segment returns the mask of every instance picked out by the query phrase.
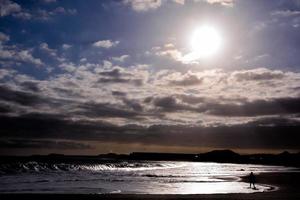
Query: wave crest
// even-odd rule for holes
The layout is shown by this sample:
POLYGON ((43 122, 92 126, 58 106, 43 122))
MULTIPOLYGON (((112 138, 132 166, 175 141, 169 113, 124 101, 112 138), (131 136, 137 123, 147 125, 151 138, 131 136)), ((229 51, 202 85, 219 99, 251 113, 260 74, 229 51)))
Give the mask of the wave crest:
POLYGON ((50 172, 57 172, 62 171, 60 172, 66 171, 70 172, 75 171, 89 171, 93 172, 104 171, 126 171, 147 170, 176 167, 176 165, 169 164, 155 163, 132 163, 128 162, 112 163, 90 164, 78 164, 56 163, 48 163, 32 161, 23 163, 21 162, 5 164, 0 164, 0 174, 2 175, 16 173, 27 173, 50 172))

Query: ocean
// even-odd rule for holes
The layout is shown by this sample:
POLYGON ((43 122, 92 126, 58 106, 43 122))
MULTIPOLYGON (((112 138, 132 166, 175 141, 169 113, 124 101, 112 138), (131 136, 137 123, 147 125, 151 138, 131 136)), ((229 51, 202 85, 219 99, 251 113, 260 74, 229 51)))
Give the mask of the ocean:
POLYGON ((228 164, 224 163, 190 162, 156 161, 128 161, 112 162, 108 161, 100 164, 80 163, 82 164, 50 163, 36 162, 20 162, 12 164, 0 164, 0 193, 73 193, 96 194, 118 193, 131 194, 206 194, 229 193, 241 193, 264 192, 276 189, 275 187, 268 185, 257 184, 257 190, 250 189, 248 183, 240 181, 242 176, 248 175, 251 171, 255 174, 274 172, 293 172, 295 168, 279 166, 270 166, 246 164, 228 164))

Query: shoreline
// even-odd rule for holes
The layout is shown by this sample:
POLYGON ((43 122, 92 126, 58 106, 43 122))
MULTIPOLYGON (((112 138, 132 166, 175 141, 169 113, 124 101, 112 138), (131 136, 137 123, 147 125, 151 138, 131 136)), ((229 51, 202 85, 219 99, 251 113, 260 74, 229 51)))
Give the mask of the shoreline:
MULTIPOLYGON (((58 199, 77 200, 82 199, 86 200, 103 199, 163 199, 204 199, 202 200, 211 199, 229 199, 227 200, 236 199, 248 200, 252 199, 259 200, 268 199, 272 200, 295 199, 300 199, 300 172, 278 172, 274 173, 262 173, 256 175, 258 185, 267 185, 275 188, 271 191, 265 192, 243 193, 219 194, 171 194, 167 195, 157 194, 55 194, 39 193, 33 194, 29 193, 25 194, 20 193, 12 194, 3 194, 5 193, 0 194, 0 199, 4 200, 9 199, 27 199, 33 200, 38 199, 49 200, 58 199)), ((240 181, 244 182, 248 182, 247 177, 243 176, 240 181)))

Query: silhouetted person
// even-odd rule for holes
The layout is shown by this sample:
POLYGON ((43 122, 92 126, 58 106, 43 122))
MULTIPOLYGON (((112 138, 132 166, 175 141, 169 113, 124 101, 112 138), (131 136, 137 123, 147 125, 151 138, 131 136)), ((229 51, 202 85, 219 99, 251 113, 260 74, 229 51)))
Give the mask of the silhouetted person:
POLYGON ((250 189, 252 184, 253 186, 254 190, 255 189, 255 185, 256 179, 255 174, 254 176, 253 172, 251 172, 249 177, 250 187, 250 189))

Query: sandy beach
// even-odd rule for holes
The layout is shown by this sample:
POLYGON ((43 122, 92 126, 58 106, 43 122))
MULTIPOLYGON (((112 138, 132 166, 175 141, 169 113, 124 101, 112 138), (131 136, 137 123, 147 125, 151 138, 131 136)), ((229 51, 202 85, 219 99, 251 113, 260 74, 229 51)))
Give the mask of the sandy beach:
MULTIPOLYGON (((85 199, 89 200, 96 199, 203 199, 201 200, 210 199, 237 199, 248 200, 252 199, 259 200, 267 199, 278 200, 283 200, 300 199, 300 186, 299 182, 300 178, 300 173, 292 172, 288 173, 268 173, 257 175, 257 180, 258 184, 264 184, 273 186, 278 187, 278 190, 268 192, 264 192, 248 194, 228 194, 194 195, 161 195, 141 194, 143 195, 135 194, 107 194, 103 195, 95 194, 0 194, 0 199, 4 200, 5 199, 31 199, 29 200, 42 199, 44 200, 49 199, 85 199)), ((246 181, 246 178, 242 178, 242 181, 246 181)))

